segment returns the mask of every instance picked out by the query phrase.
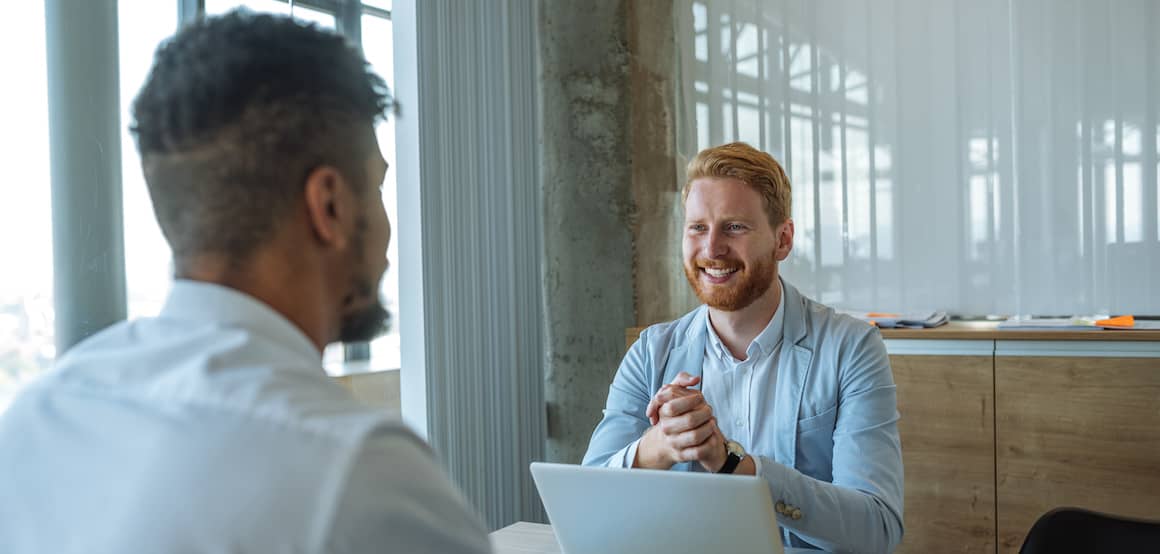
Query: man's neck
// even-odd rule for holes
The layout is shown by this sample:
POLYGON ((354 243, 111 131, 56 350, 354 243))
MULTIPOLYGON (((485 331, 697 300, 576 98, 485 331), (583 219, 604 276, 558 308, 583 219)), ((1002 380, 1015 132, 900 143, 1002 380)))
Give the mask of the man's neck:
POLYGON ((235 289, 259 300, 284 317, 301 330, 321 352, 327 344, 327 322, 322 307, 322 299, 309 293, 323 288, 314 284, 319 275, 292 262, 290 257, 279 254, 275 251, 266 250, 256 253, 245 267, 234 267, 220 257, 206 256, 191 261, 178 273, 180 278, 212 283, 235 289))
POLYGON ((748 356, 748 347, 753 341, 769 324, 775 315, 779 305, 782 292, 779 278, 775 277, 774 282, 768 291, 748 306, 737 311, 724 311, 709 307, 710 323, 721 341, 736 359, 744 361, 748 356))

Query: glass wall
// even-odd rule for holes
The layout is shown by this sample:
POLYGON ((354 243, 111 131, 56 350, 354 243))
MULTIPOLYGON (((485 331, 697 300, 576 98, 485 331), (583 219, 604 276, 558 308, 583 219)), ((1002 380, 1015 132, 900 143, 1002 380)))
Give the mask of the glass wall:
POLYGON ((19 85, 0 88, 0 156, 0 166, 6 170, 0 183, 0 251, 6 260, 0 275, 0 412, 6 407, 16 390, 50 365, 55 356, 53 293, 51 195, 44 7, 43 2, 11 2, 0 9, 6 20, 17 22, 0 34, 0 52, 4 52, 4 73, 18 79, 19 85))
POLYGON ((792 182, 796 248, 782 268, 790 281, 817 300, 845 308, 878 311, 942 309, 961 314, 1160 313, 1160 192, 1157 176, 1157 113, 1160 109, 1160 54, 1155 31, 1160 22, 1160 3, 1144 0, 1105 3, 990 0, 971 2, 914 0, 696 0, 683 3, 678 26, 683 122, 677 144, 686 157, 707 146, 740 139, 769 152, 783 163, 792 182))

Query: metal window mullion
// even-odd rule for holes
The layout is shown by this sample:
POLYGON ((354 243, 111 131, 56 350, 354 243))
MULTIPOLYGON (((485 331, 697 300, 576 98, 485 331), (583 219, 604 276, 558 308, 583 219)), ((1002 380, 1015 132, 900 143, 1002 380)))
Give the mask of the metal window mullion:
POLYGON ((336 14, 342 9, 343 5, 348 3, 361 4, 354 0, 346 1, 348 0, 277 0, 283 3, 291 4, 295 7, 304 7, 336 14))
POLYGON ((204 16, 205 12, 205 0, 177 0, 178 4, 178 27, 194 21, 204 16))
POLYGON ((336 27, 339 33, 346 37, 348 41, 362 52, 362 32, 361 27, 362 5, 358 0, 347 0, 336 7, 335 13, 336 21, 336 27))
POLYGON ((365 15, 378 17, 389 20, 392 19, 391 11, 376 7, 363 4, 360 4, 360 11, 365 15))

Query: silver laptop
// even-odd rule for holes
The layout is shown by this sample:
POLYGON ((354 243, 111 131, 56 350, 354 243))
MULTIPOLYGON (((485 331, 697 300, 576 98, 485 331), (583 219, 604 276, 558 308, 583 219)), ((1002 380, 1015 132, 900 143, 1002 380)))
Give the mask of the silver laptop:
POLYGON ((759 477, 635 469, 593 468, 564 464, 532 463, 530 469, 557 538, 564 554, 639 554, 649 552, 756 552, 782 554, 783 550, 767 483, 759 477))

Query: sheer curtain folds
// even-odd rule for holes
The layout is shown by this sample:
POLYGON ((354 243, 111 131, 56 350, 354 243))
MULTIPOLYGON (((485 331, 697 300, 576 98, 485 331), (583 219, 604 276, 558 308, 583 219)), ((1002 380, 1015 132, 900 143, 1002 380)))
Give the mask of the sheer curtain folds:
POLYGON ((1160 3, 1144 0, 1097 2, 1081 0, 686 0, 676 20, 681 74, 678 144, 683 157, 710 145, 741 139, 769 152, 783 163, 794 187, 795 250, 783 269, 789 279, 817 300, 842 307, 878 310, 944 309, 959 314, 1160 313, 1160 239, 1157 189, 1160 95, 1160 3))

